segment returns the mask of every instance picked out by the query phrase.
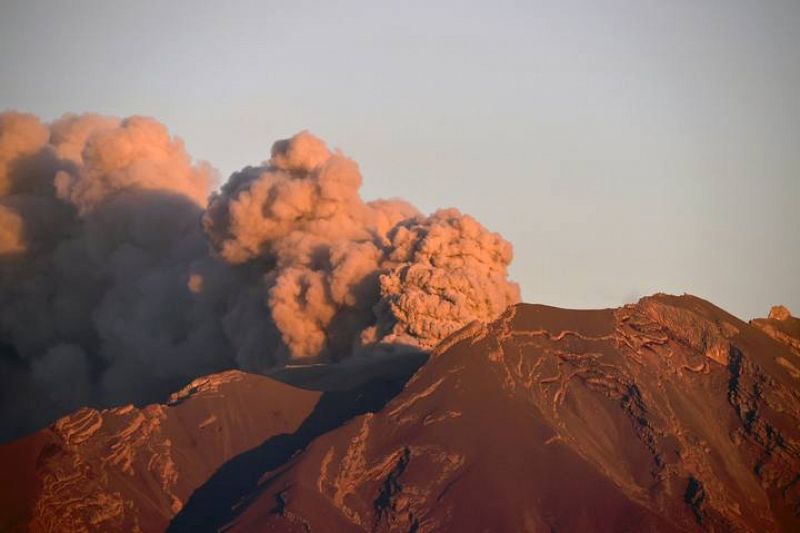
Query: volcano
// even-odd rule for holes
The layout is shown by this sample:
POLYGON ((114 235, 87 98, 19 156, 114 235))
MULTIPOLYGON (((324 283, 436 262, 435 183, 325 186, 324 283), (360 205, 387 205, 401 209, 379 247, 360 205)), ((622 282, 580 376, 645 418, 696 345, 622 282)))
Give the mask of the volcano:
POLYGON ((378 359, 347 368, 335 365, 283 371, 271 377, 229 372, 197 380, 161 405, 103 410, 83 409, 42 431, 0 447, 0 468, 3 472, 1 528, 23 530, 332 531, 799 531, 800 519, 800 321, 778 308, 767 318, 746 323, 698 297, 657 294, 617 309, 571 310, 528 304, 513 305, 493 323, 473 322, 441 342, 426 358, 418 355, 387 364, 378 359))

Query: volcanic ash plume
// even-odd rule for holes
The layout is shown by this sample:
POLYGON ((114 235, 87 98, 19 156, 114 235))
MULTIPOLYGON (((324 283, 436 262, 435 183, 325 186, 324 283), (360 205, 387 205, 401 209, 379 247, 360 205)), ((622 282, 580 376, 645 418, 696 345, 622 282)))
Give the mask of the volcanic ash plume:
POLYGON ((33 428, 78 405, 150 401, 196 376, 233 366, 259 372, 281 364, 374 356, 386 350, 425 349, 472 320, 490 320, 520 298, 517 285, 507 280, 506 269, 512 258, 511 245, 470 217, 450 208, 425 217, 402 200, 363 201, 359 195, 361 179, 357 164, 307 132, 274 144, 269 161, 237 172, 205 203, 216 173, 206 164, 192 161, 177 138, 152 119, 133 117, 122 120, 92 115, 68 115, 48 125, 31 115, 4 112, 0 117, 0 358, 3 419, 11 422, 0 438, 33 428), (37 405, 33 412, 21 412, 19 405, 37 405))
POLYGON ((456 210, 444 210, 425 218, 403 201, 364 202, 357 193, 362 181, 357 164, 340 153, 330 153, 320 140, 305 132, 274 145, 271 160, 263 167, 249 167, 231 177, 220 193, 212 197, 202 222, 218 254, 231 265, 248 263, 263 264, 267 306, 292 360, 341 357, 376 343, 398 343, 427 348, 473 319, 490 320, 519 298, 518 287, 506 279, 506 268, 512 258, 511 245, 456 210))

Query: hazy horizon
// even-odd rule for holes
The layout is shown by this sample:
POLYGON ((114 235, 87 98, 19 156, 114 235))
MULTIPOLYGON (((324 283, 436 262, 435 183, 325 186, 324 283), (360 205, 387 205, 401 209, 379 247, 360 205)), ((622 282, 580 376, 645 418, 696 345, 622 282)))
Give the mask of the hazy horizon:
POLYGON ((0 7, 0 110, 21 110, 52 120, 66 113, 94 112, 116 116, 143 115, 154 117, 183 139, 191 156, 208 161, 219 170, 221 184, 233 170, 267 159, 272 141, 308 129, 361 164, 364 198, 403 197, 427 213, 442 207, 456 207, 512 242, 515 254, 510 276, 522 286, 523 301, 566 307, 614 307, 652 292, 693 293, 745 319, 766 315, 771 305, 783 303, 800 314, 799 248, 800 147, 800 48, 795 30, 800 22, 800 3, 711 2, 707 3, 609 2, 601 8, 590 2, 541 2, 534 5, 412 4, 391 7, 349 1, 311 9, 305 4, 238 2, 213 8, 182 2, 111 6, 103 2, 9 2, 0 7))

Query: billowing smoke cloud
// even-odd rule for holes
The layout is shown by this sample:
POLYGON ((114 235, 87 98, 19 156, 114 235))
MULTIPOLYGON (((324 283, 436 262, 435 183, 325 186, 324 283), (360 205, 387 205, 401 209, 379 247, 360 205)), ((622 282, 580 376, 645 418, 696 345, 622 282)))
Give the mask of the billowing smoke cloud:
POLYGON ((195 301, 185 288, 187 272, 196 258, 207 257, 207 243, 198 223, 213 174, 208 166, 192 163, 179 140, 170 137, 165 128, 153 120, 136 117, 122 121, 93 115, 67 116, 47 126, 31 115, 7 113, 0 115, 0 215, 3 221, 0 242, 0 369, 2 380, 2 438, 32 428, 80 405, 143 401, 193 376, 231 365, 217 310, 195 301))
POLYGON ((234 173, 218 192, 208 195, 216 177, 209 165, 191 160, 180 141, 153 119, 134 117, 121 120, 93 115, 68 115, 48 125, 30 114, 0 113, 0 370, 3 426, 0 439, 28 431, 79 405, 152 401, 193 377, 233 366, 257 372, 288 363, 335 361, 350 357, 377 357, 386 350, 427 349, 472 319, 490 320, 520 298, 517 285, 507 280, 506 269, 512 258, 511 244, 453 208, 425 216, 403 200, 363 201, 358 194, 362 179, 357 164, 306 131, 274 145, 268 162, 234 173))

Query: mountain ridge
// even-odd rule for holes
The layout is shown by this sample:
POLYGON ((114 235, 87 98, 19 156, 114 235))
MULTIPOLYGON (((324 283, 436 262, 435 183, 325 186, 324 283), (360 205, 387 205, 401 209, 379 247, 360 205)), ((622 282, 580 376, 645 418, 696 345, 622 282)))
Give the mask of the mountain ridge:
POLYGON ((4 511, 1 524, 48 530, 47 517, 59 516, 59 530, 96 529, 98 525, 144 530, 419 531, 599 530, 603 531, 796 530, 800 525, 800 403, 796 327, 800 322, 787 312, 746 323, 697 297, 657 294, 617 309, 569 310, 534 304, 517 304, 491 324, 473 322, 441 342, 427 358, 398 358, 384 369, 366 364, 339 375, 323 368, 289 369, 272 378, 229 372, 197 380, 161 406, 78 411, 47 429, 0 448, 0 466, 15 465, 17 477, 34 476, 40 483, 55 471, 65 478, 98 473, 107 485, 90 485, 106 497, 127 496, 121 506, 75 507, 67 499, 45 501, 34 485, 12 496, 6 482, 2 500, 16 502, 4 511), (235 449, 204 443, 210 426, 241 444, 235 449), (117 441, 136 449, 115 463, 102 448, 117 441), (102 432, 120 418, 144 418, 134 431, 102 432), (212 460, 198 467, 191 454, 206 447, 216 450, 212 460), (283 416, 281 424, 266 418, 262 404, 283 416), (248 411, 252 425, 234 423, 241 410, 248 411), (196 438, 195 448, 181 446, 180 434, 196 438), (58 436, 62 445, 45 453, 45 445, 58 436), (68 470, 82 449, 81 469, 68 470), (170 422, 182 409, 184 424, 170 422), (170 439, 170 453, 163 454, 164 440, 170 439), (205 422, 216 411, 223 420, 205 422))
POLYGON ((787 348, 740 320, 696 297, 657 295, 615 310, 572 311, 520 303, 493 324, 464 329, 446 350, 434 354, 385 410, 358 418, 318 439, 281 471, 263 476, 260 497, 231 519, 231 529, 317 530, 332 522, 341 530, 398 531, 556 529, 570 530, 790 530, 797 526, 800 509, 797 382, 776 359, 789 356, 787 348))

